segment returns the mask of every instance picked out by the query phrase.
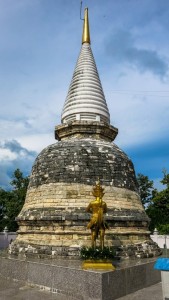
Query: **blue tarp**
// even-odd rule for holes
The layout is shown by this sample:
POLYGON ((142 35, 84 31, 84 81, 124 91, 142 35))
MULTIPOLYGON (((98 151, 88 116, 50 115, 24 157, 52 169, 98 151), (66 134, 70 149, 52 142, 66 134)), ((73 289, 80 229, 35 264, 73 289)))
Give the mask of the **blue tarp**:
POLYGON ((154 266, 154 270, 155 269, 163 271, 169 271, 169 258, 158 258, 154 266))

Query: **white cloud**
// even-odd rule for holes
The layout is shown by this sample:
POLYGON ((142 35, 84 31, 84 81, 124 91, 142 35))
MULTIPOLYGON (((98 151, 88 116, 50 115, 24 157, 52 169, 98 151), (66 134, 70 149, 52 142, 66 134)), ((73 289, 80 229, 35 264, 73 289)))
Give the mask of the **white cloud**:
POLYGON ((49 145, 55 143, 56 141, 54 137, 54 133, 42 134, 38 133, 40 134, 35 134, 24 136, 20 136, 18 139, 18 140, 22 146, 29 150, 33 150, 37 152, 38 153, 43 149, 49 145))
POLYGON ((6 161, 12 161, 16 159, 17 158, 17 154, 16 153, 12 153, 9 149, 1 149, 0 147, 0 158, 1 162, 6 161))

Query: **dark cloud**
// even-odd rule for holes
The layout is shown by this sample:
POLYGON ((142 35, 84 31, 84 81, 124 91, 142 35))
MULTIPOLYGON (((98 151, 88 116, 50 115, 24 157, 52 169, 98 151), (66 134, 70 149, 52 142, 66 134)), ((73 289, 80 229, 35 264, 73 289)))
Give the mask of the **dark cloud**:
POLYGON ((126 31, 120 30, 113 35, 111 39, 112 40, 107 43, 106 51, 107 49, 108 54, 112 56, 116 62, 122 64, 126 63, 130 65, 131 67, 135 67, 136 68, 141 72, 149 71, 158 76, 162 78, 166 77, 167 75, 168 69, 168 65, 167 63, 156 51, 144 49, 141 49, 136 46, 135 47, 135 42, 134 38, 130 33, 126 31))
POLYGON ((25 148, 21 146, 19 142, 15 140, 8 140, 1 143, 0 144, 0 148, 3 149, 7 149, 14 153, 18 154, 19 155, 21 154, 27 156, 25 155, 32 156, 34 157, 36 154, 36 152, 34 151, 30 151, 25 148))
POLYGON ((0 143, 0 150, 3 149, 8 150, 11 154, 15 154, 14 158, 10 158, 10 153, 9 155, 9 160, 4 154, 4 159, 2 154, 1 156, 0 163, 0 187, 6 189, 10 189, 10 187, 11 177, 14 171, 18 168, 22 171, 25 176, 29 176, 32 166, 33 163, 37 154, 35 151, 30 151, 27 149, 21 146, 19 142, 15 140, 9 140, 2 143, 0 143))

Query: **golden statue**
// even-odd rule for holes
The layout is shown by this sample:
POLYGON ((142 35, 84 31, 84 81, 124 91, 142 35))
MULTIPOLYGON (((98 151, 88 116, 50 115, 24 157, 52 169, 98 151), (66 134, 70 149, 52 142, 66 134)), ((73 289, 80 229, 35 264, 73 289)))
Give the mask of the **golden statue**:
POLYGON ((108 226, 106 222, 104 220, 104 213, 108 212, 107 211, 107 207, 106 202, 105 203, 102 199, 104 195, 104 189, 101 187, 100 182, 99 180, 93 188, 93 192, 92 193, 93 195, 96 199, 90 202, 86 210, 87 212, 92 213, 92 216, 90 221, 87 226, 88 229, 91 229, 92 245, 93 248, 96 248, 96 240, 100 234, 100 246, 102 250, 104 247, 104 241, 105 229, 109 227, 108 226))

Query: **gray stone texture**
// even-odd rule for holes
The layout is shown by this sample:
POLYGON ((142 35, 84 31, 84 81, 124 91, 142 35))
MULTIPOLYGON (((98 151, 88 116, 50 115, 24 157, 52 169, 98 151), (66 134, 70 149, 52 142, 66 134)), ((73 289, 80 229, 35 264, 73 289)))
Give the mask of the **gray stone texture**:
MULTIPOLYGON (((43 289, 43 287, 35 286, 31 286, 26 283, 18 281, 14 281, 11 279, 0 276, 0 299, 3 300, 31 300, 29 299, 36 300, 80 300, 76 298, 75 297, 61 294, 56 291, 58 290, 53 290, 53 293, 46 289, 43 289)), ((162 293, 161 283, 157 283, 157 284, 144 288, 133 293, 122 297, 117 299, 121 300, 163 300, 162 293)))
POLYGON ((101 183, 106 186, 112 185, 116 187, 126 188, 133 191, 137 191, 137 184, 133 165, 131 161, 124 152, 113 143, 103 141, 91 140, 77 140, 67 140, 56 143, 47 147, 40 153, 35 161, 30 179, 29 188, 33 187, 37 187, 40 185, 59 182, 74 183, 80 183, 92 185, 100 178, 101 183))
POLYGON ((34 255, 42 257, 47 256, 75 256, 79 255, 79 248, 83 245, 88 246, 91 244, 90 239, 90 231, 85 230, 91 216, 86 212, 86 208, 92 197, 92 187, 99 178, 105 189, 105 196, 108 207, 108 211, 105 218, 109 225, 109 230, 106 231, 105 244, 107 246, 113 245, 117 250, 117 256, 129 257, 133 256, 140 257, 150 257, 159 254, 156 244, 150 241, 148 227, 149 220, 143 208, 138 195, 137 185, 134 168, 132 163, 125 153, 118 148, 115 144, 104 140, 98 140, 89 138, 87 139, 82 138, 71 138, 60 141, 47 147, 40 153, 35 161, 32 171, 25 204, 17 219, 20 226, 17 239, 10 246, 10 253, 16 254, 21 253, 28 255, 34 255), (141 244, 147 241, 151 242, 144 250, 141 244), (124 248, 127 244, 129 248, 124 248), (138 243, 136 246, 131 245, 138 243))
POLYGON ((80 122, 76 120, 72 121, 67 124, 62 124, 55 127, 55 138, 58 140, 62 140, 72 138, 77 138, 79 139, 84 138, 90 138, 92 139, 109 141, 110 142, 114 140, 118 133, 118 129, 104 122, 88 121, 81 120, 80 122))
POLYGON ((132 262, 126 266, 120 266, 114 271, 107 271, 81 270, 80 265, 67 260, 67 267, 65 261, 61 262, 57 261, 51 262, 41 260, 37 261, 15 259, 11 258, 0 257, 0 266, 4 266, 0 270, 0 275, 4 278, 9 278, 17 280, 22 283, 40 287, 42 289, 57 293, 58 295, 67 296, 69 298, 80 300, 113 300, 157 283, 161 280, 160 271, 153 270, 154 260, 141 263, 138 261, 132 262))
POLYGON ((51 293, 50 290, 37 286, 32 286, 24 282, 14 280, 0 276, 0 300, 31 300, 29 299, 36 300, 77 300, 77 299, 60 294, 56 293, 51 293))

